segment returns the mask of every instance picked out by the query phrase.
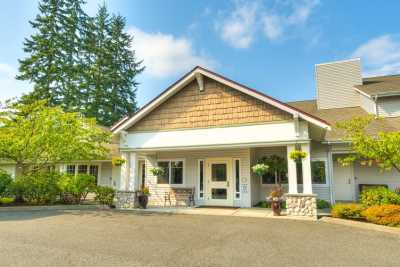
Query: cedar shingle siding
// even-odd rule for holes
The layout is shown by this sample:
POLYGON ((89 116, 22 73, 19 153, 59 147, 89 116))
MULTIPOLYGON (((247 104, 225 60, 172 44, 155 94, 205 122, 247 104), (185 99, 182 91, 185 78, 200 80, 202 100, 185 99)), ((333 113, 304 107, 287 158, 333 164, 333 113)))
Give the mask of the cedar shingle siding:
POLYGON ((155 109, 129 129, 129 131, 145 131, 166 130, 196 128, 217 127, 233 125, 252 124, 276 121, 291 120, 291 115, 283 111, 252 97, 207 78, 204 78, 205 90, 201 93, 195 80, 188 85, 155 109))

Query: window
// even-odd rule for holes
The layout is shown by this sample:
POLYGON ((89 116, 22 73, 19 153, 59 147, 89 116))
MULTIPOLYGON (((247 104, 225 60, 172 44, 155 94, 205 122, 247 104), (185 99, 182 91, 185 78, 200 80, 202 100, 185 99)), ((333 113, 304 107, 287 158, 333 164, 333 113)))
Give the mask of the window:
POLYGON ((98 170, 99 172, 98 167, 97 165, 90 165, 89 170, 89 174, 93 176, 97 179, 98 177, 98 170))
POLYGON ((164 170, 164 174, 160 176, 157 177, 157 183, 160 184, 169 184, 169 162, 167 161, 161 161, 163 162, 158 162, 158 167, 162 168, 164 170))
POLYGON ((221 163, 223 164, 211 164, 212 173, 212 177, 211 178, 213 182, 222 182, 227 181, 227 172, 226 167, 227 167, 225 163, 221 163))
POLYGON ((170 178, 171 184, 183 184, 183 162, 181 161, 172 161, 171 164, 171 180, 170 178))
POLYGON ((199 197, 200 199, 204 198, 204 162, 203 160, 199 160, 199 197))
POLYGON ((275 178, 275 174, 270 172, 266 173, 266 174, 262 176, 262 184, 274 184, 276 183, 275 178))
POLYGON ((158 176, 157 179, 157 183, 160 184, 164 184, 179 185, 183 184, 184 170, 183 161, 175 160, 173 161, 159 161, 158 163, 158 167, 162 168, 164 170, 164 174, 162 176, 158 176))
POLYGON ((75 175, 75 165, 67 165, 66 171, 68 174, 75 175))
POLYGON ((324 161, 318 160, 320 161, 312 161, 311 164, 312 182, 312 183, 319 184, 326 184, 326 166, 325 161, 324 161))
POLYGON ((78 165, 78 174, 86 174, 88 170, 88 165, 78 165))
POLYGON ((236 199, 240 199, 240 160, 236 159, 235 162, 235 197, 236 199))

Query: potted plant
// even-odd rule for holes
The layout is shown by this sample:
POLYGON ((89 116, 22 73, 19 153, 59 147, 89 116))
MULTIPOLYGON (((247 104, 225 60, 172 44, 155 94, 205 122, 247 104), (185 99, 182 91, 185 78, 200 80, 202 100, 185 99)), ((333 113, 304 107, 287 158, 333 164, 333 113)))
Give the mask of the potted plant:
POLYGON ((283 192, 282 187, 278 186, 271 192, 269 197, 267 197, 267 202, 268 200, 271 204, 271 207, 273 211, 273 215, 276 216, 280 216, 281 214, 281 212, 282 204, 285 200, 283 196, 283 192))
POLYGON ((294 150, 290 153, 289 157, 297 163, 300 163, 302 160, 303 159, 307 157, 307 153, 303 151, 299 150, 294 150))
POLYGON ((159 167, 154 167, 150 169, 150 171, 153 175, 154 176, 158 176, 156 177, 164 175, 164 173, 165 173, 163 168, 159 167))
POLYGON ((259 163, 257 164, 253 166, 252 165, 252 170, 257 176, 261 177, 267 173, 269 169, 269 166, 263 163, 259 163))
POLYGON ((112 164, 115 166, 120 166, 126 162, 126 160, 120 157, 113 157, 112 160, 112 164))
POLYGON ((143 187, 138 193, 138 198, 139 206, 144 209, 148 208, 147 207, 148 202, 148 198, 150 195, 149 188, 147 187, 143 187))

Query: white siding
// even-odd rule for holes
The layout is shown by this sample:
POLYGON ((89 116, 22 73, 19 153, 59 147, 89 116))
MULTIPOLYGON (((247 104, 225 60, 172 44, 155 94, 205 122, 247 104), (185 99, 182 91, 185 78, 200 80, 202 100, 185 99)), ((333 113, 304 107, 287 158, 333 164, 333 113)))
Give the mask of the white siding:
POLYGON ((349 107, 359 106, 359 98, 358 93, 354 90, 353 86, 362 84, 361 67, 360 59, 346 61, 329 63, 316 65, 315 74, 317 93, 317 104, 319 109, 325 109, 349 107))
POLYGON ((359 94, 360 100, 360 105, 364 110, 370 114, 375 114, 376 112, 375 106, 375 102, 370 98, 362 94, 359 94))
MULTIPOLYGON (((246 207, 250 207, 251 203, 250 194, 251 190, 250 169, 250 149, 236 149, 232 150, 218 150, 188 151, 160 152, 155 155, 146 155, 146 184, 149 188, 151 193, 149 200, 149 205, 156 206, 160 206, 164 205, 164 200, 165 192, 169 192, 171 189, 171 185, 157 185, 157 177, 153 176, 150 171, 150 169, 157 165, 157 160, 168 159, 183 159, 185 163, 184 178, 184 184, 180 187, 189 188, 195 188, 196 204, 203 205, 205 200, 198 199, 198 160, 201 159, 223 157, 236 158, 240 159, 241 169, 240 173, 241 185, 241 197, 240 201, 234 201, 234 206, 246 207)), ((206 190, 204 190, 205 198, 207 197, 206 190)), ((176 203, 180 205, 185 203, 176 203)))
POLYGON ((395 96, 397 97, 390 97, 378 98, 377 104, 378 114, 379 116, 384 117, 395 117, 400 116, 400 96, 395 96))
POLYGON ((394 189, 400 186, 400 175, 396 170, 388 171, 383 171, 385 172, 380 171, 378 167, 374 166, 370 167, 366 166, 362 166, 356 162, 354 165, 354 173, 356 185, 356 191, 358 196, 359 191, 358 184, 386 184, 389 188, 394 189))

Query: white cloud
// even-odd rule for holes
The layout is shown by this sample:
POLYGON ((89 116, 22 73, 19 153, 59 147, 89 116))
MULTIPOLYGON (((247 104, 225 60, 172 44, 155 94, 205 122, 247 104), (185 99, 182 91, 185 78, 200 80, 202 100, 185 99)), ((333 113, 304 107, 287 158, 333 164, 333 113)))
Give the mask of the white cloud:
POLYGON ((283 30, 283 24, 280 17, 276 15, 272 14, 270 15, 265 15, 263 18, 264 32, 267 38, 271 40, 274 40, 278 39, 282 36, 283 30))
POLYGON ((366 75, 379 75, 396 74, 400 73, 400 38, 397 36, 388 34, 370 40, 360 46, 352 53, 351 57, 361 57, 365 68, 366 75))
POLYGON ((26 93, 31 90, 31 86, 26 82, 19 81, 15 79, 15 77, 17 73, 16 69, 10 65, 5 63, 0 63, 0 100, 3 101, 12 98, 16 97, 20 97, 23 93, 26 93))
POLYGON ((236 48, 246 48, 250 46, 254 39, 255 26, 258 6, 257 2, 236 2, 235 7, 231 14, 225 19, 223 19, 222 23, 217 23, 216 27, 220 34, 223 40, 227 42, 232 46, 236 48))
POLYGON ((172 35, 158 32, 152 33, 146 32, 136 27, 131 27, 129 31, 134 37, 133 44, 138 59, 143 60, 146 67, 145 73, 154 77, 162 78, 168 76, 182 73, 182 72, 187 71, 197 65, 212 68, 215 64, 215 62, 209 58, 199 53, 194 49, 190 40, 183 37, 176 37, 172 35))
MULTIPOLYGON (((273 0, 265 4, 258 0, 246 1, 234 0, 234 5, 233 9, 230 13, 224 12, 220 12, 221 16, 218 19, 216 28, 222 39, 235 48, 248 48, 253 42, 257 33, 261 30, 269 41, 275 41, 288 36, 292 36, 296 33, 300 32, 299 28, 307 24, 314 10, 319 4, 319 0, 289 0, 283 1, 277 0, 273 0)), ((304 26, 301 30, 304 31, 304 26)))
POLYGON ((300 26, 304 26, 307 22, 312 13, 315 8, 319 4, 319 0, 302 0, 304 1, 290 2, 277 2, 274 8, 269 9, 267 6, 267 12, 262 16, 262 20, 264 33, 269 40, 274 41, 279 39, 284 36, 284 33, 294 30, 300 26))

